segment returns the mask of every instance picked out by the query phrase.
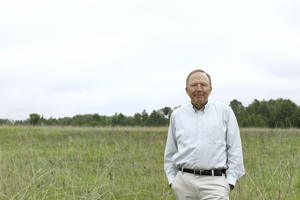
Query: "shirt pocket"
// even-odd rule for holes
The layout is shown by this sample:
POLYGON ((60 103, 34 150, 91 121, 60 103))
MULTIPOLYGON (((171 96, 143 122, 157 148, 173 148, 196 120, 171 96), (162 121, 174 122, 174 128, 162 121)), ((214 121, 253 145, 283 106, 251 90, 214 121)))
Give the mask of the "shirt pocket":
POLYGON ((206 127, 206 136, 208 143, 215 144, 219 144, 226 143, 226 130, 221 126, 215 125, 210 126, 206 127))

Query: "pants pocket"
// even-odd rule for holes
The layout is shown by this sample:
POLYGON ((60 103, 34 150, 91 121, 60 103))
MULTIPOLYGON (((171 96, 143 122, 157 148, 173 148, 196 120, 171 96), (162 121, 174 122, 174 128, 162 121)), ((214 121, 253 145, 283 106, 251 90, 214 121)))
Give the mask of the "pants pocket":
POLYGON ((176 187, 176 180, 178 179, 179 173, 178 171, 172 183, 171 187, 173 190, 174 192, 174 188, 176 187))
POLYGON ((227 182, 225 177, 223 175, 225 187, 227 188, 229 195, 231 191, 231 190, 228 182, 227 182))

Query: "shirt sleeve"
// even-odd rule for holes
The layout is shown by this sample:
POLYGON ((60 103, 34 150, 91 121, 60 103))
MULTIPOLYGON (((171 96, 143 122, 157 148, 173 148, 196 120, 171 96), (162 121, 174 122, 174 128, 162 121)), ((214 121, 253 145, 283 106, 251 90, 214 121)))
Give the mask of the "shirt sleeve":
POLYGON ((170 119, 170 123, 168 131, 167 141, 165 150, 164 161, 164 168, 170 185, 172 183, 178 171, 178 169, 174 164, 172 159, 174 154, 178 152, 177 145, 177 143, 175 135, 175 119, 174 112, 173 112, 170 119))
POLYGON ((245 174, 244 171, 243 159, 242 150, 241 140, 240 133, 237 121, 233 111, 229 106, 229 109, 227 113, 227 136, 226 141, 227 139, 227 165, 228 169, 226 173, 227 174, 226 179, 229 184, 235 185, 238 180, 245 174))

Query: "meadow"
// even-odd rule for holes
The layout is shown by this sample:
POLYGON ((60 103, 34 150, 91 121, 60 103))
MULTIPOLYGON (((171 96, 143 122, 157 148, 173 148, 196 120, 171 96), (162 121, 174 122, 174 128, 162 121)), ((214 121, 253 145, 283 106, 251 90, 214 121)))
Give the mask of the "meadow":
MULTIPOLYGON (((132 200, 136 199, 175 200, 173 192, 168 185, 163 166, 164 151, 167 135, 167 127, 99 127, 95 128, 73 127, 40 127, 22 126, 18 127, 0 126, 0 199, 6 200, 11 199, 34 199, 38 200, 45 199, 49 200, 56 199, 125 199, 132 200)), ((300 199, 300 129, 260 129, 242 128, 241 133, 243 148, 244 162, 246 173, 238 183, 230 196, 230 200, 259 200, 300 199)))

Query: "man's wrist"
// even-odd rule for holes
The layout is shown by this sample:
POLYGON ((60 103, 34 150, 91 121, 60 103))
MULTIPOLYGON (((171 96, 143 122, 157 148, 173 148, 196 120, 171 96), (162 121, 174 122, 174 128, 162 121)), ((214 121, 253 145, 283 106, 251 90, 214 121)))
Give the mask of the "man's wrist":
POLYGON ((235 186, 231 184, 229 184, 231 190, 233 190, 235 186))

